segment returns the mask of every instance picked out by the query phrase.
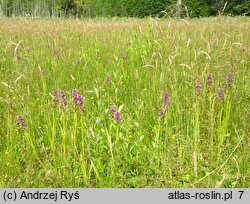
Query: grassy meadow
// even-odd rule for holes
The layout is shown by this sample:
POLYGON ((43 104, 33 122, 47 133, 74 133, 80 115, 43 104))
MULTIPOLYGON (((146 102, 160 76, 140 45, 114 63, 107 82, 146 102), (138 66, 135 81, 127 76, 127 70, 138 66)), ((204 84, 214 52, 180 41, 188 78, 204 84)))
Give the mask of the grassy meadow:
POLYGON ((250 18, 228 18, 217 18, 176 20, 140 19, 58 20, 34 19, 0 19, 0 187, 231 187, 250 187, 249 97, 250 55, 250 18))

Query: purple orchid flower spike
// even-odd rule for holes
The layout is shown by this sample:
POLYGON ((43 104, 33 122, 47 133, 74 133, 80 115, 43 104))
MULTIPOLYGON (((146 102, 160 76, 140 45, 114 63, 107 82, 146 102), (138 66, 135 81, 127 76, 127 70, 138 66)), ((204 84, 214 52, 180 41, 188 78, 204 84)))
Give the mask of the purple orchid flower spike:
POLYGON ((16 120, 17 118, 17 122, 19 126, 20 127, 26 129, 27 127, 26 123, 23 117, 19 115, 20 116, 17 116, 16 120))
POLYGON ((168 92, 165 92, 163 96, 163 99, 164 107, 168 107, 170 103, 169 96, 168 92))
POLYGON ((80 95, 78 97, 78 103, 81 110, 83 113, 85 110, 85 108, 84 97, 80 95))
POLYGON ((226 82, 229 87, 231 87, 233 83, 233 79, 232 74, 233 73, 229 72, 226 77, 226 82))
POLYGON ((58 101, 59 94, 58 90, 54 89, 52 92, 51 96, 52 98, 52 102, 55 103, 58 101))
POLYGON ((201 90, 202 86, 200 82, 196 82, 195 88, 196 90, 196 94, 197 96, 201 95, 201 90))
POLYGON ((66 111, 68 111, 67 100, 67 99, 63 90, 61 90, 60 93, 60 107, 66 111))
POLYGON ((72 102, 75 108, 75 109, 80 108, 84 113, 85 109, 84 97, 80 95, 76 89, 73 89, 72 92, 72 102))
POLYGON ((213 78, 211 73, 210 73, 207 78, 207 83, 209 88, 211 88, 213 85, 213 78))
POLYGON ((77 106, 78 100, 78 95, 79 95, 76 89, 73 89, 72 92, 72 102, 74 106, 77 106))
POLYGON ((218 99, 219 101, 223 101, 225 97, 225 92, 224 88, 220 88, 218 92, 218 99))
POLYGON ((80 65, 81 62, 79 58, 77 61, 77 65, 80 65))
POLYGON ((110 118, 113 119, 115 118, 116 109, 114 105, 111 105, 110 108, 110 118))
POLYGON ((116 112, 116 121, 118 124, 121 120, 121 116, 120 112, 116 112))
POLYGON ((106 78, 106 85, 109 85, 111 81, 110 77, 108 75, 106 78))
POLYGON ((159 115, 162 119, 164 117, 166 110, 164 107, 161 107, 159 111, 159 115))

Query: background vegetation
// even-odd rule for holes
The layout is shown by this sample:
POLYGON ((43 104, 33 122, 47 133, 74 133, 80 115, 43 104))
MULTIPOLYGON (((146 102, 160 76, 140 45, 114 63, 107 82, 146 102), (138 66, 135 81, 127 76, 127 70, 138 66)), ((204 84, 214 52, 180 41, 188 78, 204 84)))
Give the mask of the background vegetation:
MULTIPOLYGON (((116 16, 123 17, 127 17, 164 16, 164 14, 172 16, 172 9, 176 10, 177 0, 102 0, 0 0, 0 14, 3 16, 23 16, 30 14, 33 16, 67 17, 97 17, 95 16, 110 17, 116 16), (166 11, 167 13, 162 13, 162 11, 166 11)), ((218 13, 234 15, 250 15, 250 0, 182 0, 183 5, 180 9, 185 10, 185 16, 187 16, 186 11, 187 9, 189 17, 194 17, 218 15, 218 13)))
POLYGON ((174 20, 170 19, 113 19, 76 21, 71 19, 61 20, 54 20, 15 18, 0 19, 0 146, 0 187, 250 187, 249 95, 250 39, 249 31, 250 25, 248 17, 222 18, 174 20), (74 89, 84 98, 84 104, 81 97, 76 97, 74 89), (59 94, 54 90, 63 91, 59 94), (79 102, 77 107, 75 100, 79 102))

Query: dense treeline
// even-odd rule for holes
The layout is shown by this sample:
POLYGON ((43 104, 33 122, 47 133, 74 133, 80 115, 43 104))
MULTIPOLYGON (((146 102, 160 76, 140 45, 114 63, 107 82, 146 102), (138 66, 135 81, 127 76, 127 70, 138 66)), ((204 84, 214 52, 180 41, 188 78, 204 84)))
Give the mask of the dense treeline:
POLYGON ((94 17, 99 16, 110 17, 114 16, 125 17, 137 17, 154 16, 161 17, 165 16, 176 17, 191 16, 189 17, 208 16, 221 14, 232 15, 250 15, 250 0, 0 0, 0 15, 9 17, 14 16, 27 16, 25 15, 38 16, 63 17, 94 17))

